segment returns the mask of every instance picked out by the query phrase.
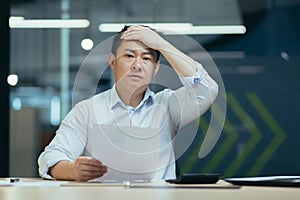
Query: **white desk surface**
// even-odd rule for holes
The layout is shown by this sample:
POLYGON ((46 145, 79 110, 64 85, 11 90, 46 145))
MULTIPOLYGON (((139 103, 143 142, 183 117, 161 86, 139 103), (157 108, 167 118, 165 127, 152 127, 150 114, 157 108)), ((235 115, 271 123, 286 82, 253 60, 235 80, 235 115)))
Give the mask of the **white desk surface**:
MULTIPOLYGON (((199 185, 175 185, 162 182, 150 183, 132 183, 128 184, 118 183, 105 184, 97 183, 60 182, 51 181, 48 185, 46 181, 39 179, 21 179, 23 183, 31 183, 36 182, 36 185, 25 184, 13 185, 0 185, 0 200, 65 200, 69 199, 76 200, 112 200, 116 199, 125 200, 132 200, 136 199, 141 200, 154 200, 158 199, 169 200, 200 200, 198 199, 207 200, 254 200, 281 200, 285 199, 292 200, 300 200, 300 188, 266 187, 259 187, 249 186, 237 187, 223 181, 219 181, 217 184, 199 185)), ((0 178, 1 182, 8 179, 0 178)))

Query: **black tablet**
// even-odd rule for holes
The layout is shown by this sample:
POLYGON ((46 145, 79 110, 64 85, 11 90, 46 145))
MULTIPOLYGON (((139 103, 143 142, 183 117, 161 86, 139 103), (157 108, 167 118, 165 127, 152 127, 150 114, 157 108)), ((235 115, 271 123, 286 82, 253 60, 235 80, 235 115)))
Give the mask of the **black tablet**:
POLYGON ((263 177, 255 177, 235 178, 224 178, 223 180, 233 184, 235 185, 239 185, 244 186, 242 185, 249 186, 270 186, 289 187, 300 187, 300 176, 265 176, 263 177))
POLYGON ((175 179, 170 179, 166 180, 166 182, 178 184, 212 184, 217 182, 222 176, 221 174, 209 173, 199 173, 201 174, 195 173, 189 173, 187 174, 182 174, 175 179))

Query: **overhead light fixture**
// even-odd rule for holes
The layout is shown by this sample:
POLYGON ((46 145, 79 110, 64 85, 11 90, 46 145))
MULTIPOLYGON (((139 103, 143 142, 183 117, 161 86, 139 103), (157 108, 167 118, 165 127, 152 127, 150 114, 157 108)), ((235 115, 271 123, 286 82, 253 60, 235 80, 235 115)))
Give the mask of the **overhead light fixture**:
POLYGON ((193 27, 193 24, 189 23, 103 23, 99 25, 98 29, 102 32, 117 32, 121 30, 125 25, 141 25, 148 26, 154 29, 159 30, 170 30, 178 32, 185 30, 185 29, 193 27))
POLYGON ((7 78, 7 83, 12 86, 16 86, 18 82, 18 75, 14 74, 10 74, 7 78))
POLYGON ((90 38, 86 38, 82 40, 81 43, 81 47, 85 50, 91 50, 92 49, 94 45, 93 40, 89 39, 90 38))
POLYGON ((246 27, 242 25, 211 25, 209 26, 194 26, 190 29, 186 29, 180 32, 180 33, 185 34, 244 34, 246 31, 246 27))
POLYGON ((86 28, 90 25, 90 21, 86 19, 26 19, 23 17, 15 17, 13 16, 9 18, 9 27, 12 28, 86 28))
POLYGON ((98 26, 99 31, 104 32, 117 32, 121 30, 125 25, 143 25, 148 26, 164 33, 169 35, 178 34, 197 35, 206 34, 244 34, 246 31, 246 27, 242 25, 222 25, 218 26, 214 25, 208 26, 195 26, 191 23, 103 23, 98 26))

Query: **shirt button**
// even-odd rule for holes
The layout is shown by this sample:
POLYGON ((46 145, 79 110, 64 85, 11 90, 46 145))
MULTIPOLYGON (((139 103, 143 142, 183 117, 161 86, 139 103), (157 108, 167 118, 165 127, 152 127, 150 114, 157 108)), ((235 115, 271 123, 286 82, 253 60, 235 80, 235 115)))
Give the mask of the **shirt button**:
POLYGON ((194 78, 193 82, 196 83, 200 83, 201 79, 202 78, 194 78))

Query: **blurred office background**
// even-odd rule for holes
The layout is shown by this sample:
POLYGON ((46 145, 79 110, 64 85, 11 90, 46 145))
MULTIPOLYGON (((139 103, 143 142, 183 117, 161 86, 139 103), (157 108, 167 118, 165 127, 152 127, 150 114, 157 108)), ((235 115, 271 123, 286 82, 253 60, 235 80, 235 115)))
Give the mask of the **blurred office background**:
MULTIPOLYGON (((103 23, 172 23, 191 23, 196 26, 214 26, 223 25, 244 26, 247 32, 212 33, 186 33, 189 37, 201 44, 214 60, 223 78, 227 96, 227 109, 225 125, 220 139, 213 150, 203 160, 197 157, 209 119, 206 115, 200 121, 198 133, 191 146, 179 160, 182 172, 218 172, 227 177, 278 174, 300 174, 300 145, 299 124, 300 80, 299 76, 300 50, 300 0, 109 0, 10 0, 10 30, 9 51, 10 55, 9 66, 9 108, 1 104, 1 110, 9 109, 9 162, 5 161, 9 167, 9 176, 37 176, 37 157, 53 136, 60 122, 72 106, 72 92, 76 75, 82 63, 95 46, 114 34, 114 32, 101 32, 98 26, 103 23), (80 19, 84 23, 78 28, 26 28, 18 27, 18 20, 36 20, 39 19, 80 19), (84 39, 90 39, 88 43, 84 47, 84 39)), ((100 78, 95 75, 99 66, 107 64, 105 57, 89 58, 90 69, 81 80, 79 92, 76 96, 78 100, 88 98, 93 92, 94 83, 100 78)), ((112 85, 112 73, 108 70, 102 75, 97 92, 101 92, 112 85)), ((197 57, 201 52, 183 45, 184 51, 192 56, 197 57)), ((6 96, 2 92, 1 98, 6 96)))

